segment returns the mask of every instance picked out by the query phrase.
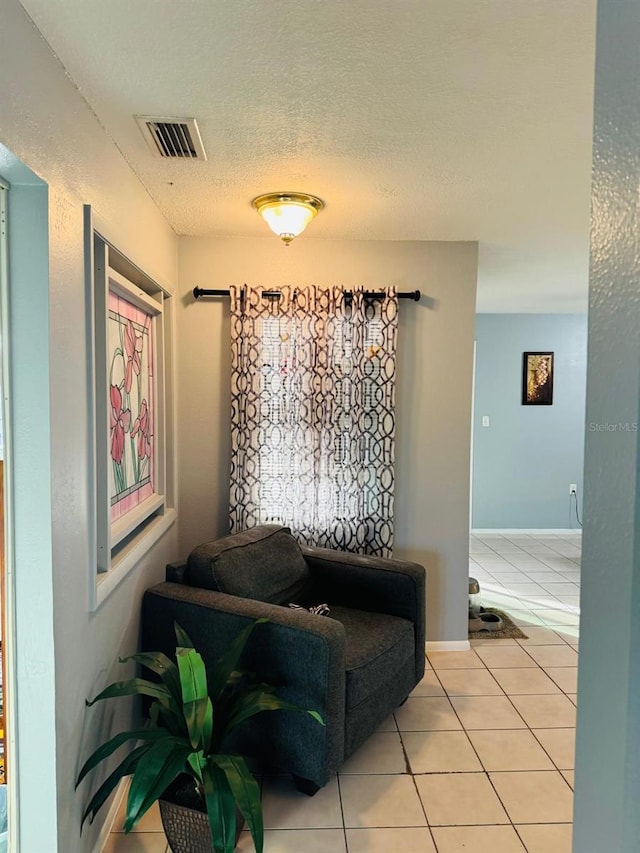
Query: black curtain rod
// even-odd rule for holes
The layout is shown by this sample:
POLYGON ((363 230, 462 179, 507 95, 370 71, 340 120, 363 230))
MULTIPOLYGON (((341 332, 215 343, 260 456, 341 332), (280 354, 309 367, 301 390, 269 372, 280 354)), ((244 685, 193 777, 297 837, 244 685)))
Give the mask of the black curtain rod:
MULTIPOLYGON (((229 296, 230 291, 223 289, 205 289, 196 286, 193 290, 193 295, 196 300, 203 296, 229 296)), ((412 290, 414 291, 398 292, 397 295, 398 299, 408 299, 416 302, 420 301, 421 295, 420 290, 412 290)), ((278 298, 281 292, 277 290, 266 290, 262 292, 262 298, 278 298)), ((363 297, 371 299, 383 298, 383 292, 365 292, 363 297)), ((353 294, 349 291, 345 291, 345 298, 350 299, 353 294)))

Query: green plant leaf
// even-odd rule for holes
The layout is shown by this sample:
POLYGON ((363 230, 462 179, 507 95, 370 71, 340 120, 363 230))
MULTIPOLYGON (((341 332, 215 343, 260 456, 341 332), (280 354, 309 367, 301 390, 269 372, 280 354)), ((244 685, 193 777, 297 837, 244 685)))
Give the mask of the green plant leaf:
POLYGON ((157 801, 172 781, 188 767, 187 762, 192 749, 183 739, 168 737, 163 740, 153 744, 139 760, 132 780, 127 801, 126 818, 124 826, 125 833, 130 831, 151 806, 157 801))
POLYGON ((154 729, 140 729, 120 733, 112 738, 95 750, 83 766, 80 771, 75 785, 76 789, 88 773, 101 762, 129 740, 159 741, 167 736, 166 731, 154 729))
POLYGON ((321 725, 325 725, 323 718, 317 711, 307 710, 286 701, 275 695, 269 690, 265 690, 262 685, 257 685, 255 688, 241 695, 238 699, 226 725, 220 735, 221 741, 237 726, 249 718, 264 711, 288 710, 308 714, 321 725))
POLYGON ((227 687, 231 687, 238 683, 243 677, 247 676, 252 675, 255 681, 255 675, 242 670, 234 670, 229 676, 227 680, 227 687))
POLYGON ((158 700, 164 706, 168 708, 172 701, 171 695, 166 686, 140 678, 136 678, 126 681, 112 683, 92 700, 86 700, 86 706, 90 707, 97 702, 109 698, 119 697, 133 695, 145 695, 158 700))
POLYGON ((104 782, 96 792, 88 804, 82 816, 81 828, 87 818, 91 813, 91 818, 90 822, 93 822, 96 814, 122 779, 134 772, 138 762, 144 753, 150 748, 150 744, 145 744, 133 750, 116 768, 104 782))
POLYGON ((198 749, 204 745, 204 730, 207 719, 210 702, 207 690, 207 679, 205 666, 200 654, 193 649, 179 648, 177 652, 177 660, 181 686, 182 707, 192 747, 198 749))
POLYGON ((203 770, 204 794, 215 853, 233 853, 235 842, 236 823, 235 800, 225 774, 220 768, 208 761, 203 770))
POLYGON ((176 637, 177 642, 177 646, 183 648, 188 648, 193 649, 194 645, 186 632, 181 627, 178 623, 174 621, 174 629, 176 637))
POLYGON ((256 625, 270 621, 266 618, 262 617, 247 625, 237 636, 232 642, 229 648, 216 662, 210 674, 210 695, 215 701, 226 686, 229 679, 236 669, 239 660, 249 638, 256 625))
POLYGON ((250 772, 245 761, 241 756, 231 755, 216 755, 210 757, 210 762, 221 768, 226 777, 236 802, 244 817, 253 839, 256 853, 263 853, 264 832, 260 790, 258 783, 250 772))
POLYGON ((145 652, 118 659, 122 664, 132 660, 157 674, 162 680, 176 700, 180 702, 180 684, 177 667, 175 663, 163 653, 159 652, 145 652))
POLYGON ((160 683, 138 678, 111 684, 86 705, 91 705, 100 700, 123 696, 143 695, 151 697, 149 715, 152 727, 118 734, 96 750, 81 769, 77 785, 93 769, 127 741, 136 738, 144 743, 133 749, 95 793, 83 815, 83 823, 89 815, 93 819, 123 776, 132 776, 124 828, 127 833, 181 772, 188 773, 198 782, 205 795, 208 817, 216 853, 231 853, 234 844, 236 819, 235 800, 243 813, 253 836, 257 851, 262 852, 263 830, 259 791, 243 759, 236 756, 210 755, 214 743, 218 744, 226 733, 247 719, 263 711, 286 710, 308 713, 323 726, 322 716, 317 711, 307 711, 278 697, 275 686, 255 683, 255 676, 238 669, 238 664, 254 626, 269 620, 259 619, 245 627, 215 664, 209 678, 216 685, 207 692, 207 670, 186 633, 176 624, 176 636, 180 645, 176 650, 176 665, 162 653, 143 653, 127 658, 147 667, 161 679, 160 683))
POLYGON ((171 709, 163 708, 158 705, 158 710, 157 725, 166 729, 174 736, 188 739, 189 735, 181 704, 175 708, 173 702, 171 709))
POLYGON ((204 752, 202 751, 191 753, 188 758, 188 763, 192 771, 192 775, 201 785, 203 781, 202 774, 202 770, 206 763, 206 759, 204 756, 204 752))
POLYGON ((307 709, 306 712, 308 714, 317 721, 319 725, 324 726, 326 725, 324 719, 320 713, 316 711, 307 709))
POLYGON ((207 697, 205 708, 205 713, 202 725, 202 744, 206 753, 210 752, 213 730, 213 705, 209 697, 207 697))

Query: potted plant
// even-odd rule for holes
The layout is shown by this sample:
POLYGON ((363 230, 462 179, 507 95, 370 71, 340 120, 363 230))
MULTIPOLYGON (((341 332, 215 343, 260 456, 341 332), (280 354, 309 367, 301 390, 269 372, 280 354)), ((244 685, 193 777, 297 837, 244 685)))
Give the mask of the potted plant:
MULTIPOLYGON (((203 660, 184 631, 176 624, 176 663, 161 652, 140 653, 120 661, 133 660, 154 673, 161 680, 151 681, 139 678, 113 683, 86 705, 114 697, 141 695, 151 699, 148 711, 149 723, 146 727, 119 733, 94 751, 79 772, 76 788, 91 771, 124 744, 131 741, 132 749, 94 794, 83 813, 82 824, 90 816, 91 822, 123 777, 132 776, 126 806, 125 832, 130 832, 149 808, 159 799, 163 823, 171 848, 176 853, 233 853, 243 819, 250 830, 257 853, 263 850, 263 824, 259 787, 242 756, 225 753, 225 742, 230 732, 247 719, 263 711, 304 710, 277 697, 275 687, 257 681, 255 677, 236 668, 254 625, 269 620, 259 619, 243 629, 210 670, 208 680, 203 660), (179 825, 175 832, 172 822, 176 820, 177 807, 179 825)), ((322 725, 324 721, 316 711, 306 711, 322 725)))

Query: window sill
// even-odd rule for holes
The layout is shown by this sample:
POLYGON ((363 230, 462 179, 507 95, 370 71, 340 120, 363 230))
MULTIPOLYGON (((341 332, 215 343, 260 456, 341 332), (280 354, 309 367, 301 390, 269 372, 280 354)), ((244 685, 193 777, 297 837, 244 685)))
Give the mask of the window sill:
POLYGON ((91 610, 95 612, 114 590, 133 570, 149 551, 176 521, 176 509, 169 508, 164 514, 159 516, 150 523, 143 533, 132 542, 117 558, 108 572, 96 574, 92 595, 91 610))

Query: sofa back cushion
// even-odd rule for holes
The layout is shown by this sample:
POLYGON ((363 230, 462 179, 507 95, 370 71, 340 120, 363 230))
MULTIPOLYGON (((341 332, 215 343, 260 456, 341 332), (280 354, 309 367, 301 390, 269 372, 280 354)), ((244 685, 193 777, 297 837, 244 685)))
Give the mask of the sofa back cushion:
POLYGON ((184 579, 187 584, 255 600, 278 604, 287 604, 293 601, 298 601, 309 580, 309 568, 299 546, 288 528, 277 525, 263 525, 198 546, 192 551, 188 559, 184 579))

